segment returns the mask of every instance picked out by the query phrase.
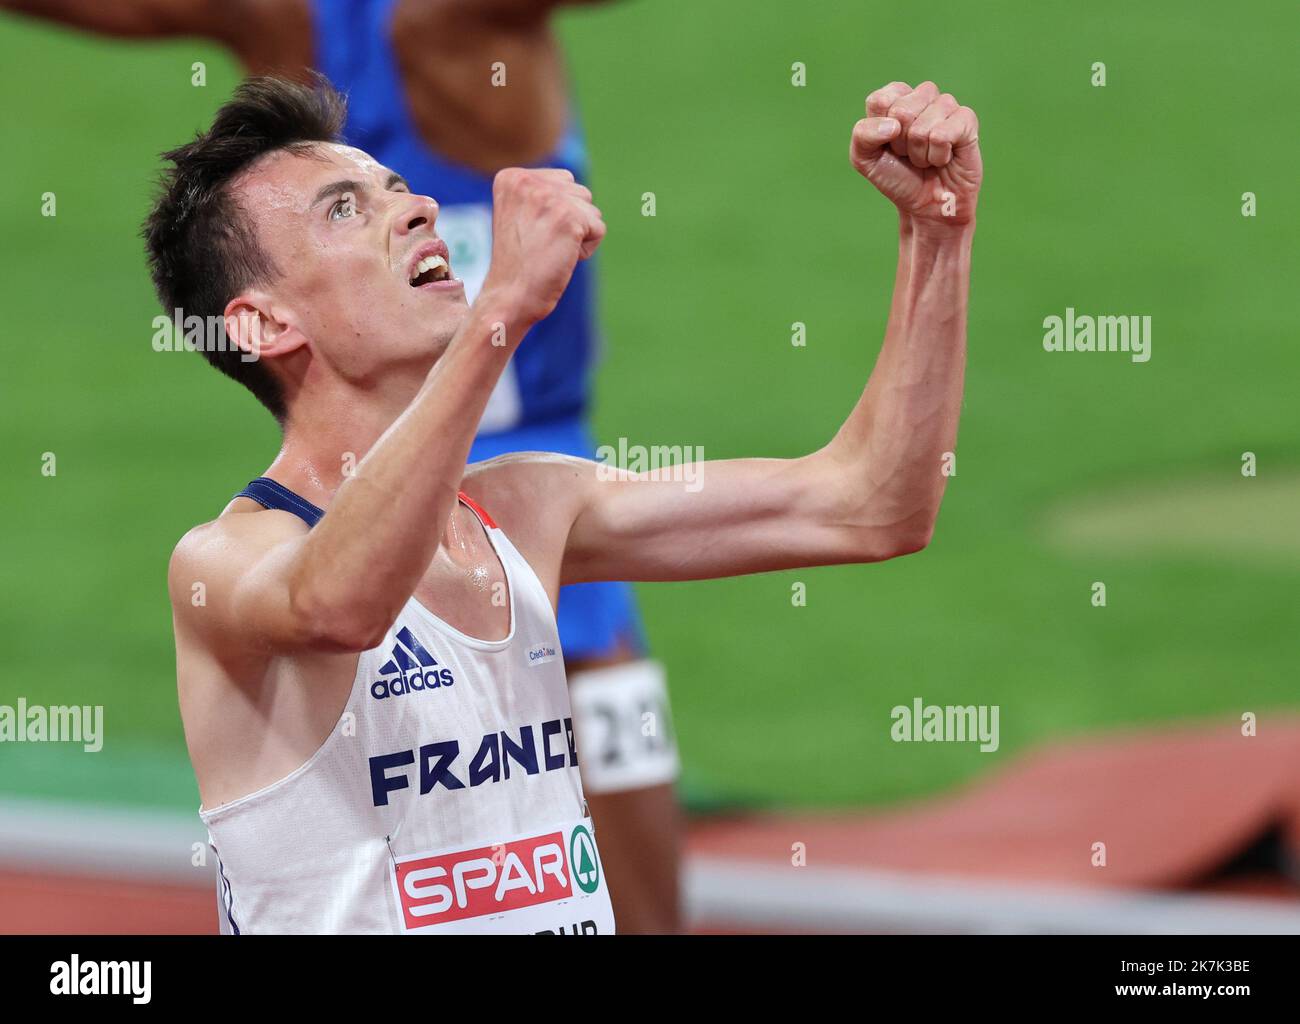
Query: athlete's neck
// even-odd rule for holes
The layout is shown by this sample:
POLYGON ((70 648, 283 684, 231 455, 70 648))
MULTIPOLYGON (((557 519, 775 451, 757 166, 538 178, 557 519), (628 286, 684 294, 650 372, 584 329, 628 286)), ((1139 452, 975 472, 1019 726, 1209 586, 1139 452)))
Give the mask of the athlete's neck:
POLYGON ((418 373, 387 378, 382 384, 359 386, 337 380, 304 380, 292 403, 279 452, 265 474, 321 507, 327 507, 335 491, 354 470, 370 449, 414 399, 426 377, 418 373))

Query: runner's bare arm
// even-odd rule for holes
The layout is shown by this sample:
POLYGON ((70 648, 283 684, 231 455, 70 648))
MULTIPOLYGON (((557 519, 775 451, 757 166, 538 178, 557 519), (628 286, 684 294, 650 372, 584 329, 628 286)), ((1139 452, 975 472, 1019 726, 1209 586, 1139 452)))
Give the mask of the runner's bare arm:
POLYGON ((549 464, 548 472, 567 475, 577 496, 561 574, 563 583, 600 579, 672 580, 715 577, 813 565, 877 561, 921 549, 930 539, 945 485, 944 457, 954 450, 963 387, 968 290, 975 206, 982 173, 975 114, 927 82, 915 90, 900 82, 870 95, 865 118, 854 127, 851 163, 898 207, 900 219, 899 261, 885 340, 863 395, 832 441, 818 452, 793 460, 750 459, 702 463, 697 482, 602 479, 595 465, 577 460, 549 464))
POLYGON ((108 35, 130 38, 161 38, 198 35, 229 47, 253 75, 274 73, 297 78, 313 63, 311 15, 307 0, 0 0, 1 8, 108 35))
MULTIPOLYGON (((425 140, 439 152, 488 174, 506 166, 534 164, 554 149, 570 114, 561 51, 548 23, 555 7, 592 6, 604 0, 405 0, 394 7, 391 34, 413 116, 425 140), (510 87, 501 89, 501 72, 510 87)), ((101 33, 125 37, 202 36, 223 44, 232 51, 251 74, 299 78, 318 61, 310 0, 0 0, 0 7, 101 33)), ((354 31, 354 26, 340 25, 337 31, 354 31)))
POLYGON ((588 193, 567 171, 510 169, 497 175, 494 190, 495 225, 492 264, 481 294, 414 399, 339 487, 321 521, 308 533, 280 514, 230 514, 185 536, 173 557, 169 580, 179 627, 221 638, 223 647, 241 643, 256 649, 346 651, 373 647, 396 618, 434 557, 455 504, 474 432, 490 394, 520 337, 554 308, 579 259, 589 257, 604 235, 604 224, 588 193), (204 582, 206 603, 195 608, 190 599, 194 582, 204 582))
POLYGON ((115 2, 100 0, 0 0, 0 7, 72 26, 124 37, 179 35, 215 36, 228 19, 227 11, 239 3, 224 4, 219 0, 119 0, 115 2))
POLYGON ((284 22, 294 6, 305 6, 305 0, 110 0, 0 0, 0 8, 57 22, 73 27, 124 37, 161 37, 187 35, 206 37, 229 43, 241 36, 272 29, 274 21, 284 22))

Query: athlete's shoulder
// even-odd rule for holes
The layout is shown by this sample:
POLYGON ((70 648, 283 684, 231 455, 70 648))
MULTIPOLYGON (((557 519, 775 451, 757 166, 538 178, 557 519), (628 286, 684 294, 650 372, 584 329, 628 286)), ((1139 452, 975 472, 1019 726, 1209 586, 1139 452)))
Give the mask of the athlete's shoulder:
POLYGON ((168 584, 173 603, 177 607, 194 607, 195 584, 221 579, 243 572, 277 546, 303 536, 308 532, 305 524, 293 514, 274 509, 266 509, 250 499, 239 497, 232 500, 217 518, 193 527, 182 536, 173 549, 168 568, 168 584))
POLYGON ((536 535, 540 530, 548 533, 560 530, 567 534, 568 527, 583 502, 586 482, 593 479, 596 464, 587 459, 551 452, 524 451, 505 454, 467 466, 461 490, 491 516, 508 535, 536 535))
POLYGON ((577 488, 591 474, 596 464, 588 459, 560 453, 537 451, 518 451, 504 454, 467 466, 461 489, 472 498, 500 498, 511 503, 526 494, 532 494, 539 485, 544 484, 563 489, 566 484, 577 488))

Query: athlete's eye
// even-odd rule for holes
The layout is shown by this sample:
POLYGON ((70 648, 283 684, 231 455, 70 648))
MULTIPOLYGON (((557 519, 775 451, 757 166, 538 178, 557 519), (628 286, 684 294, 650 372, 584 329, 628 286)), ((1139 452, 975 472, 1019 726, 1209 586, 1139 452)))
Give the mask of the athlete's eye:
POLYGON ((328 214, 328 220, 334 220, 345 219, 356 214, 356 201, 353 193, 349 192, 344 195, 332 205, 328 214))

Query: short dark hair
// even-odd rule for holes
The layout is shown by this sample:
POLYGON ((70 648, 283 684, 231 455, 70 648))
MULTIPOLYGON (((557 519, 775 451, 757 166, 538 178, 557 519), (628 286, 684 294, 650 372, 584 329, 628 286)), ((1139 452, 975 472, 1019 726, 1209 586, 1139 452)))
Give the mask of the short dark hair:
MULTIPOLYGON (((199 133, 192 141, 161 155, 172 164, 160 175, 160 192, 143 227, 152 279, 160 302, 170 316, 222 317, 227 303, 244 288, 273 281, 279 272, 258 240, 250 220, 231 192, 231 182, 262 155, 278 150, 303 151, 316 142, 340 142, 347 103, 323 75, 312 73, 310 85, 267 76, 246 79, 217 113, 209 131, 199 133)), ((226 344, 201 346, 210 364, 248 388, 282 423, 287 412, 281 386, 263 362, 242 358, 239 348, 226 344)))

